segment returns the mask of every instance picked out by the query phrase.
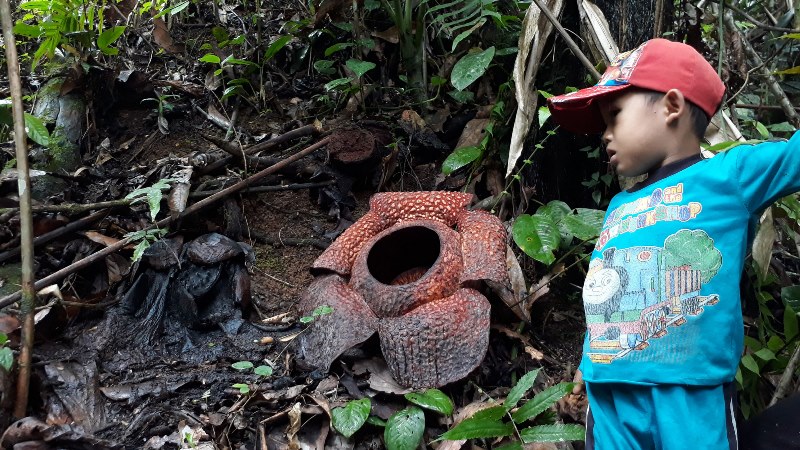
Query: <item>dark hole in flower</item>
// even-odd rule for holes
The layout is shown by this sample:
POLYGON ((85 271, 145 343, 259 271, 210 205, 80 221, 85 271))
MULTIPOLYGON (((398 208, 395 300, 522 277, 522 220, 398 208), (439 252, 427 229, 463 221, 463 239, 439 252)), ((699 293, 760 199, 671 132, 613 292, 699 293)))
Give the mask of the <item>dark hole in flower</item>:
POLYGON ((411 226, 396 231, 384 237, 374 244, 368 255, 367 262, 368 269, 373 277, 380 282, 386 284, 405 284, 418 280, 435 263, 439 256, 441 246, 438 234, 430 228, 419 226, 411 226))

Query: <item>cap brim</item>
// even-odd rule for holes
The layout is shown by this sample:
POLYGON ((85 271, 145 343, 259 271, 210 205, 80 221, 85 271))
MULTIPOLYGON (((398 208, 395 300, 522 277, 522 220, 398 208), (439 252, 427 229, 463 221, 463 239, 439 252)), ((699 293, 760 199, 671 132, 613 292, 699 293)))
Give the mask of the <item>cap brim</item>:
POLYGON ((600 99, 610 97, 630 87, 630 83, 620 85, 597 85, 574 92, 549 98, 548 105, 554 119, 560 126, 568 131, 587 134, 600 133, 606 128, 596 101, 600 99))

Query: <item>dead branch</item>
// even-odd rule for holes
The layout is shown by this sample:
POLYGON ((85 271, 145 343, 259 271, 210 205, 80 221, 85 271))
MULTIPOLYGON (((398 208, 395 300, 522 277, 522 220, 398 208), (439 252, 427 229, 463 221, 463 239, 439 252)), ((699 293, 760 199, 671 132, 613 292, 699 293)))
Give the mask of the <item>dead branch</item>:
POLYGON ((760 66, 758 72, 772 93, 777 97, 782 108, 787 118, 795 127, 800 128, 800 116, 791 103, 776 79, 765 65, 764 66, 760 57, 746 38, 736 25, 732 15, 730 11, 726 11, 723 16, 725 25, 729 32, 737 34, 740 38, 744 49, 747 56, 753 66, 760 66))
POLYGON ((780 379, 769 405, 770 406, 774 405, 779 400, 785 397, 787 390, 788 390, 797 368, 800 363, 800 345, 798 345, 792 355, 780 379))
MULTIPOLYGON (((746 19, 757 27, 765 30, 786 33, 795 33, 800 32, 800 29, 795 29, 779 27, 767 24, 760 21, 751 16, 745 11, 739 8, 735 5, 728 2, 724 2, 724 8, 732 10, 746 19)), ((715 3, 720 4, 720 0, 710 0, 715 3)))
POLYGON ((594 66, 588 59, 561 24, 557 20, 547 6, 542 3, 541 0, 532 0, 536 5, 553 25, 565 41, 572 52, 580 61, 584 66, 593 76, 597 80, 601 79, 601 75, 594 66))
POLYGON ((18 56, 12 26, 10 6, 8 0, 0 0, 0 18, 5 46, 5 51, 12 102, 12 109, 17 167, 19 175, 18 186, 20 201, 20 213, 22 270, 21 311, 24 316, 21 349, 18 361, 19 369, 14 414, 18 418, 25 418, 27 410, 32 351, 34 338, 34 310, 35 306, 33 244, 33 221, 31 209, 31 186, 28 161, 27 135, 25 130, 24 113, 18 56))
MULTIPOLYGON (((115 200, 84 204, 68 203, 53 205, 38 205, 32 207, 32 213, 55 212, 60 212, 69 215, 75 215, 94 210, 123 206, 127 206, 133 201, 129 199, 120 199, 115 200)), ((19 211, 19 208, 8 208, 0 210, 3 213, 9 212, 13 214, 12 215, 19 211)))
MULTIPOLYGON (((253 183, 277 171, 323 147, 330 141, 330 137, 326 137, 316 143, 297 153, 288 157, 273 165, 225 189, 190 206, 179 214, 165 218, 152 225, 148 229, 162 228, 175 221, 197 212, 227 197, 248 187, 253 183)), ((68 275, 88 266, 123 247, 131 242, 133 238, 129 237, 121 240, 116 243, 78 261, 36 282, 34 286, 37 290, 61 280, 68 275)), ((19 291, 0 299, 0 310, 20 299, 21 292, 19 291)))
MULTIPOLYGON (((282 191, 310 189, 328 186, 336 183, 335 179, 326 181, 313 183, 299 183, 287 185, 265 186, 258 186, 249 188, 242 190, 242 193, 258 193, 282 191)), ((197 191, 190 194, 190 198, 199 198, 211 196, 219 191, 197 191)))
MULTIPOLYGON (((65 226, 36 237, 33 241, 34 248, 51 241, 59 237, 80 229, 99 220, 107 215, 109 211, 108 209, 104 209, 88 216, 70 223, 65 226)), ((21 253, 21 247, 17 247, 0 254, 0 264, 17 256, 21 253)))

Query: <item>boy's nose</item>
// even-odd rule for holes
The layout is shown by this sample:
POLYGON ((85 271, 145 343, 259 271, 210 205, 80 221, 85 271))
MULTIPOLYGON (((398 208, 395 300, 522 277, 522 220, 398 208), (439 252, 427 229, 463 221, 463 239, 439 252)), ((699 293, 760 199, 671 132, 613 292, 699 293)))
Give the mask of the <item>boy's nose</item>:
POLYGON ((612 134, 610 129, 606 128, 603 132, 601 136, 601 139, 604 145, 608 145, 612 138, 612 134))

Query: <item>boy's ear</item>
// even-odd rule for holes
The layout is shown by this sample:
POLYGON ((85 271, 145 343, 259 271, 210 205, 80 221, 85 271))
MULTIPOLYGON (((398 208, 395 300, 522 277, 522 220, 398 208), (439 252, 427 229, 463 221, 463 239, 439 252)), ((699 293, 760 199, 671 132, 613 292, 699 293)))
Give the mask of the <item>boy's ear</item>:
POLYGON ((682 92, 678 89, 671 89, 665 93, 663 99, 666 115, 667 125, 671 125, 677 122, 680 116, 684 114, 688 110, 686 100, 682 92))

